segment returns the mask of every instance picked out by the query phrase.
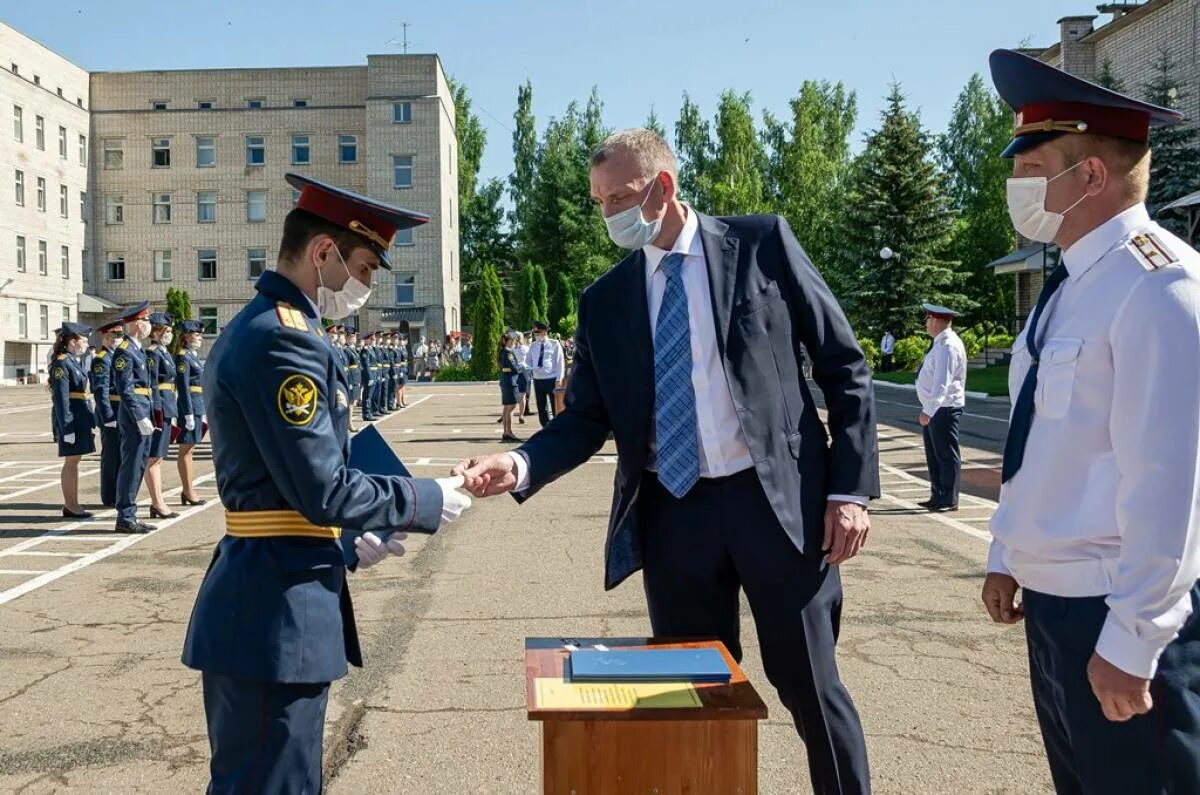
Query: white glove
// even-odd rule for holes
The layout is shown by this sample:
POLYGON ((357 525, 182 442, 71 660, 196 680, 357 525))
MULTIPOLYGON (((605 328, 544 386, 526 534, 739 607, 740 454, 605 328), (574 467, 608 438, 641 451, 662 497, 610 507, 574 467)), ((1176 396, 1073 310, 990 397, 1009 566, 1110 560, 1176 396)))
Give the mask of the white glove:
POLYGON ((195 420, 194 415, 187 415, 184 421, 186 430, 191 431, 195 430, 195 420))
POLYGON ((95 413, 95 403, 93 399, 86 400, 86 405, 90 413, 95 413))
POLYGON ((206 425, 207 421, 207 416, 208 415, 205 414, 201 415, 201 423, 206 425))
POLYGON ((463 486, 464 479, 460 476, 445 478, 439 478, 435 480, 443 492, 443 504, 441 516, 442 524, 456 521, 466 509, 472 505, 470 497, 456 490, 463 486))
POLYGON ((152 422, 149 418, 144 418, 137 421, 137 426, 139 433, 143 436, 149 436, 153 435, 154 429, 152 422))
POLYGON ((395 533, 385 542, 381 541, 375 533, 367 532, 355 538, 355 546, 359 568, 367 568, 379 562, 389 555, 402 556, 405 552, 402 542, 407 538, 407 534, 400 532, 395 533))
POLYGON ((64 444, 70 445, 75 443, 75 435, 72 431, 72 433, 66 434, 62 436, 62 440, 64 444))
POLYGON ((118 421, 114 420, 113 421, 105 423, 104 422, 104 427, 111 428, 116 428, 117 426, 117 422, 118 421))

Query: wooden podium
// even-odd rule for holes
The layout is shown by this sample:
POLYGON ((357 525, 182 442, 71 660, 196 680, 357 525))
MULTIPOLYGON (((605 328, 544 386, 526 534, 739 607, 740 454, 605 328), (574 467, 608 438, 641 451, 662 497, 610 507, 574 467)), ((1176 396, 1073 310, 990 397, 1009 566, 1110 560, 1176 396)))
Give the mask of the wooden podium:
POLYGON ((643 638, 601 639, 530 638, 526 640, 527 715, 530 720, 542 722, 543 792, 547 795, 669 795, 673 793, 712 793, 750 795, 757 793, 757 722, 767 717, 766 706, 720 641, 669 642, 643 638), (570 709, 542 708, 537 702, 537 678, 563 679, 564 663, 568 657, 567 642, 582 648, 602 644, 610 648, 718 648, 733 674, 729 685, 694 684, 702 706, 686 708, 598 708, 570 709))

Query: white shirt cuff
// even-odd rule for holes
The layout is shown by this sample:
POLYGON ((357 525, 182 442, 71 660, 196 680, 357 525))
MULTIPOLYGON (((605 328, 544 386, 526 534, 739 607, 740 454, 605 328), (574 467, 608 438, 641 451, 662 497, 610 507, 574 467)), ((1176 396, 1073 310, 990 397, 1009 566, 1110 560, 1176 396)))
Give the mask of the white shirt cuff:
POLYGON ((1004 561, 1004 547, 1000 542, 993 538, 989 548, 987 564, 987 573, 997 573, 1012 576, 1010 571, 1004 561))
POLYGON ((527 461, 523 455, 510 451, 505 454, 513 461, 517 471, 517 483, 513 490, 514 492, 519 493, 526 491, 529 486, 529 466, 527 461))
POLYGON ((1154 679, 1159 659, 1163 649, 1156 644, 1149 645, 1124 629, 1110 613, 1102 629, 1095 648, 1097 654, 1113 665, 1131 675, 1146 679, 1154 679))
POLYGON ((856 495, 831 494, 827 496, 827 501, 835 501, 856 504, 862 506, 866 506, 868 503, 868 498, 856 495))

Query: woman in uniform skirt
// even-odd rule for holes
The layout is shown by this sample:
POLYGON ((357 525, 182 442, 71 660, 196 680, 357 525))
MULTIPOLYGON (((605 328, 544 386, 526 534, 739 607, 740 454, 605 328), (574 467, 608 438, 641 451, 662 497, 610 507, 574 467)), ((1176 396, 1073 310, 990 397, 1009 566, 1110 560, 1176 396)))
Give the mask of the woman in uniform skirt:
POLYGON ((89 387, 88 374, 77 359, 86 349, 91 328, 77 323, 66 322, 58 331, 49 364, 53 412, 53 426, 58 449, 58 456, 64 459, 61 475, 63 502, 62 515, 67 518, 82 519, 91 518, 93 514, 82 509, 78 497, 79 463, 82 457, 95 451, 93 431, 95 424, 94 402, 89 387))
POLYGON ((503 426, 502 441, 517 442, 522 441, 512 433, 512 415, 518 404, 518 390, 520 374, 515 353, 516 339, 510 335, 505 335, 502 339, 498 355, 500 375, 500 383, 503 411, 501 419, 503 426))
POLYGON ((532 414, 529 408, 529 396, 532 384, 531 377, 531 371, 526 362, 530 348, 523 333, 517 332, 516 337, 517 342, 514 351, 520 372, 520 378, 518 384, 518 407, 515 412, 521 425, 525 423, 524 416, 532 414))
POLYGON ((202 441, 206 426, 206 414, 201 377, 205 369, 197 354, 202 342, 203 323, 197 320, 184 320, 179 325, 180 337, 175 346, 176 376, 176 389, 179 415, 176 440, 178 445, 177 466, 182 486, 180 501, 184 506, 198 506, 206 503, 195 494, 193 483, 194 470, 193 463, 194 446, 202 441))
POLYGON ((152 437, 144 479, 150 496, 150 518, 163 519, 176 518, 179 514, 168 507, 162 493, 161 461, 168 455, 171 442, 172 426, 178 417, 178 405, 176 391, 176 364, 169 347, 173 338, 171 317, 164 313, 154 313, 149 317, 152 328, 150 339, 146 349, 149 380, 157 398, 155 402, 155 420, 156 428, 152 437))

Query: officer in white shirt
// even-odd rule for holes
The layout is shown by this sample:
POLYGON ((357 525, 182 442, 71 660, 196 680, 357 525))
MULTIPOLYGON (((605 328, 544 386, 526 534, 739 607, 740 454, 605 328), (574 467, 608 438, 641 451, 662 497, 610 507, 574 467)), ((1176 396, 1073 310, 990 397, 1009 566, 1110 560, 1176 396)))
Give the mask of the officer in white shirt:
POLYGON ((1063 263, 1049 274, 1024 331, 1015 343, 1009 384, 1013 405, 983 600, 994 621, 1011 624, 1026 618, 1033 696, 1055 786, 1060 793, 1196 793, 1200 782, 1200 504, 1200 254, 1151 220, 1144 205, 1150 173, 1149 128, 1179 121, 1180 114, 1100 88, 1012 51, 992 53, 992 75, 1000 95, 1018 114, 1015 138, 1004 154, 1015 159, 1007 196, 1016 230, 1029 239, 1059 245, 1063 263))
POLYGON ((561 344, 548 336, 548 324, 543 321, 534 321, 534 343, 529 348, 525 362, 531 373, 536 401, 539 421, 543 428, 554 418, 554 390, 561 383, 564 373, 564 359, 561 344))
POLYGON ((894 354, 896 341, 890 330, 886 330, 883 336, 880 346, 882 356, 881 369, 884 372, 888 372, 893 368, 894 354))
POLYGON ((918 419, 922 429, 931 490, 931 499, 919 504, 933 512, 957 511, 958 507, 961 460, 959 441, 959 423, 965 402, 966 354, 964 345, 952 327, 957 311, 929 303, 922 305, 926 315, 926 330, 934 342, 924 360, 917 379, 917 390, 922 409, 918 419))

